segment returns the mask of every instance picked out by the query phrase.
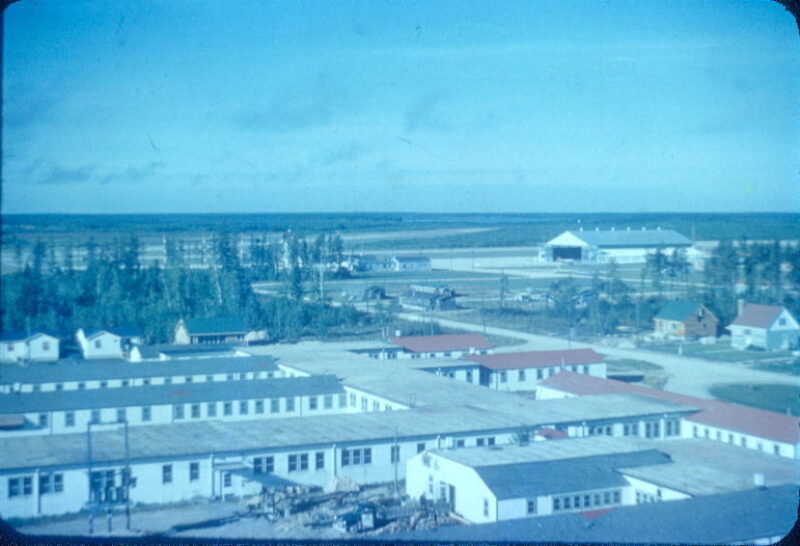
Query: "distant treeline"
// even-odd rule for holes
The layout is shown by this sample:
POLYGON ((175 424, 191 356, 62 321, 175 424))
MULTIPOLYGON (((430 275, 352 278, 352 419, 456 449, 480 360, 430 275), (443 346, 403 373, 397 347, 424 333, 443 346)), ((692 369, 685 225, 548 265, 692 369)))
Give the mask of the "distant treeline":
POLYGON ((334 307, 304 296, 304 281, 338 274, 320 265, 339 250, 336 237, 320 236, 311 243, 291 235, 284 239, 285 254, 274 243, 254 246, 253 267, 244 267, 228 236, 220 235, 214 239, 216 266, 200 269, 179 266, 168 268, 140 267, 137 237, 116 240, 111 248, 101 249, 95 244, 87 245, 86 268, 80 270, 58 266, 51 261, 47 246, 40 242, 34 247, 32 264, 18 272, 2 276, 1 312, 3 330, 52 329, 65 338, 71 338, 77 328, 133 325, 142 329, 148 342, 161 343, 171 341, 174 326, 179 318, 226 316, 241 316, 251 328, 267 328, 271 339, 297 339, 305 334, 326 335, 331 328, 369 325, 378 318, 357 311, 351 306, 334 307), (285 295, 281 297, 257 297, 251 290, 251 281, 264 279, 285 281, 285 295))

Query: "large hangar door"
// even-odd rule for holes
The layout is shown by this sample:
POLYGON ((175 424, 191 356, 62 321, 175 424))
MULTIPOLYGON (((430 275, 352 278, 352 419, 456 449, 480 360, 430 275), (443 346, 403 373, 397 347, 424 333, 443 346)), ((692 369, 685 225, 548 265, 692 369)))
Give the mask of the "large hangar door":
POLYGON ((553 248, 553 260, 575 260, 580 261, 581 257, 581 252, 582 248, 577 246, 558 246, 553 248))

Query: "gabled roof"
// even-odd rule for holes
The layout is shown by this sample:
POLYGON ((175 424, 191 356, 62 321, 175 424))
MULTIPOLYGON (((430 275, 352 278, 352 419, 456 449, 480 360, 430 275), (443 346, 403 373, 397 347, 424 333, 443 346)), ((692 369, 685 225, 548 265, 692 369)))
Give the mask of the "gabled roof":
POLYGON ((702 313, 715 316, 703 307, 700 303, 678 300, 670 302, 661 309, 655 317, 657 319, 683 322, 698 315, 698 309, 702 307, 702 313))
POLYGON ((184 323, 188 332, 193 335, 212 334, 244 333, 248 330, 243 320, 238 317, 215 317, 213 318, 204 318, 186 319, 184 323))
POLYGON ((628 482, 614 468, 646 466, 671 462, 668 456, 655 450, 644 450, 636 452, 619 453, 572 459, 517 463, 477 467, 475 471, 499 500, 532 496, 558 494, 625 486, 628 482))
POLYGON ((571 350, 535 351, 509 353, 499 353, 488 355, 470 355, 463 357, 478 363, 487 368, 494 370, 512 369, 566 365, 595 364, 604 362, 604 358, 592 349, 575 349, 571 350))
POLYGON ((101 328, 88 328, 84 329, 84 334, 87 339, 91 339, 104 333, 110 333, 119 337, 125 338, 128 337, 140 337, 143 335, 141 330, 139 328, 131 326, 119 326, 121 327, 101 328))
POLYGON ((570 231, 566 232, 590 245, 601 247, 649 247, 672 246, 692 246, 692 241, 674 230, 658 230, 606 230, 584 231, 570 231))
POLYGON ((470 333, 466 334, 455 334, 424 336, 415 336, 397 337, 391 338, 392 342, 412 352, 440 352, 444 351, 478 349, 485 350, 493 347, 489 341, 481 334, 477 333, 470 333))
POLYGON ((5 331, 0 334, 0 341, 7 342, 21 342, 40 335, 46 335, 58 339, 58 333, 50 330, 35 330, 30 332, 20 331, 5 331))
POLYGON ((489 524, 444 526, 431 530, 423 530, 384 536, 396 541, 452 542, 463 541, 473 542, 526 541, 568 543, 722 544, 751 542, 756 539, 787 536, 797 517, 797 486, 787 485, 778 487, 758 489, 672 501, 618 507, 590 521, 579 513, 573 513, 531 518, 519 518, 489 524))
POLYGON ((785 308, 780 306, 747 303, 744 308, 742 313, 736 317, 730 326, 747 326, 755 328, 769 328, 775 321, 785 308))
POLYGON ((600 378, 567 371, 563 371, 539 383, 539 385, 578 395, 615 394, 627 393, 703 408, 698 412, 688 417, 686 420, 748 434, 758 437, 794 444, 800 442, 800 418, 750 407, 714 400, 705 399, 646 387, 609 379, 600 378))

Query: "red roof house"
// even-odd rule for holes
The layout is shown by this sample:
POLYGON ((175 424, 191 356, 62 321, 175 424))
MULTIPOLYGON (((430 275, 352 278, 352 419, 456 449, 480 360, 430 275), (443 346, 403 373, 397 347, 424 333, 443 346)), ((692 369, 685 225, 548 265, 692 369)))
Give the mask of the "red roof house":
POLYGON ((731 332, 731 344, 734 348, 743 349, 750 347, 755 347, 771 351, 796 347, 800 333, 800 325, 785 307, 778 306, 747 303, 740 306, 739 316, 726 328, 731 332))

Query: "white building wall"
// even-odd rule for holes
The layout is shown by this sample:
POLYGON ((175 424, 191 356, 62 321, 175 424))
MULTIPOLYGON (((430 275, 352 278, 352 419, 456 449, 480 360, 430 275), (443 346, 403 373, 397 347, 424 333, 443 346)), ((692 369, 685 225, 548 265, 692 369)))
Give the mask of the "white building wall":
POLYGON ((627 493, 630 498, 626 504, 637 504, 636 493, 639 492, 659 501, 664 501, 681 500, 691 498, 691 495, 675 490, 671 489, 649 482, 623 474, 626 479, 631 485, 627 493))
POLYGON ((81 328, 77 332, 76 337, 82 351, 84 359, 109 358, 121 358, 123 355, 121 344, 121 337, 107 332, 103 332, 88 340, 81 328))
MULTIPOLYGON (((501 370, 487 370, 487 374, 490 387, 501 391, 529 391, 536 390, 537 385, 542 381, 562 371, 562 366, 551 366, 549 367, 538 367, 501 370)), ((606 378, 606 363, 571 365, 563 367, 563 369, 596 377, 606 378)))
POLYGON ((684 419, 682 426, 682 437, 687 438, 698 437, 730 444, 782 457, 800 459, 798 452, 800 448, 800 441, 794 444, 781 442, 736 431, 695 422, 690 419, 684 419))

